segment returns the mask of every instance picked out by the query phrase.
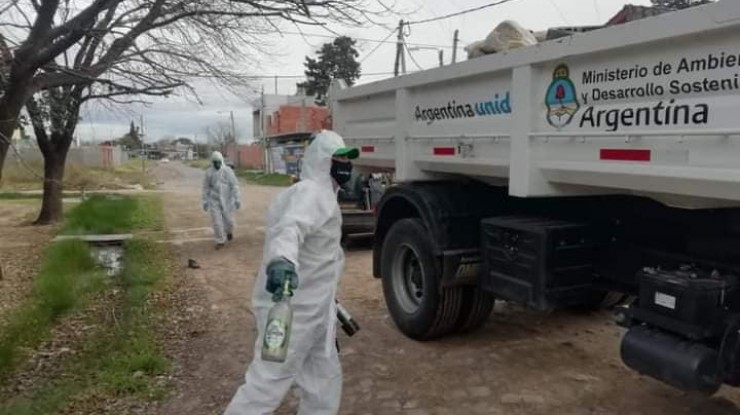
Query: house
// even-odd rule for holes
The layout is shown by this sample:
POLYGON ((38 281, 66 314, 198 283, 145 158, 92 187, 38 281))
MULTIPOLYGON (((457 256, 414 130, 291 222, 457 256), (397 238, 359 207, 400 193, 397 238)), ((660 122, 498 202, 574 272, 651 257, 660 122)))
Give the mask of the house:
POLYGON ((300 156, 302 149, 311 133, 318 130, 331 128, 331 117, 328 108, 315 104, 315 97, 306 95, 302 87, 297 86, 296 93, 292 95, 274 95, 264 94, 260 99, 253 101, 253 136, 266 146, 264 150, 267 170, 271 172, 288 173, 295 169, 296 161, 300 156))
POLYGON ((172 160, 193 160, 195 156, 194 145, 189 139, 178 139, 170 142, 162 142, 158 143, 157 148, 158 152, 161 153, 161 157, 165 157, 172 160))

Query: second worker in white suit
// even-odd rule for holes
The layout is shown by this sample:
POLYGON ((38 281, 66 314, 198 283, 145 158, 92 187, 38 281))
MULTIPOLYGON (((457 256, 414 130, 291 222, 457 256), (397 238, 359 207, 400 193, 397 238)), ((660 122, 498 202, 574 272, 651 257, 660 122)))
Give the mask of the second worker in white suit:
POLYGON ((226 242, 232 240, 234 224, 233 212, 241 207, 239 183, 232 169, 224 163, 224 158, 220 152, 216 151, 212 153, 211 166, 207 169, 203 183, 202 196, 203 209, 211 215, 216 245, 216 249, 222 248, 226 242))

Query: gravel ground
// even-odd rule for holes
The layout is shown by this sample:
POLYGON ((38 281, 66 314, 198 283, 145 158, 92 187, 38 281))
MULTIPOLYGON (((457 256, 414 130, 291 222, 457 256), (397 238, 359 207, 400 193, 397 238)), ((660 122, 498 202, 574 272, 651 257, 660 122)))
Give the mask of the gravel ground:
POLYGON ((8 313, 22 303, 29 293, 31 288, 33 279, 39 268, 43 249, 51 238, 54 228, 31 226, 30 223, 39 206, 37 202, 19 201, 8 201, 2 200, 0 204, 0 319, 6 318, 8 313))

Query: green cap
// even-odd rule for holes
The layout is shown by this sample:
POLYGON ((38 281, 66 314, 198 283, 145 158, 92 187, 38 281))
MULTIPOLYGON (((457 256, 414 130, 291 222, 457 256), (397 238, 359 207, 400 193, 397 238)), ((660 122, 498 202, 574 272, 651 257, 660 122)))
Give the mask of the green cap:
POLYGON ((358 149, 356 148, 343 147, 334 152, 333 156, 338 157, 346 157, 350 159, 356 159, 359 157, 360 153, 358 149))

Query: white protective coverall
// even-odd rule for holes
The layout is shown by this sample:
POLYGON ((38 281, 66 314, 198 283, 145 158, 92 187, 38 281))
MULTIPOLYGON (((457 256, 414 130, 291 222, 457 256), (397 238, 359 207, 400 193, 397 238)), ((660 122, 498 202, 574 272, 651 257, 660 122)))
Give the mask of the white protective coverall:
POLYGON ((307 148, 303 158, 301 181, 279 194, 268 211, 263 260, 253 291, 252 301, 258 332, 253 359, 245 376, 245 383, 238 389, 224 415, 254 415, 273 414, 295 381, 300 389, 299 415, 332 415, 338 412, 341 397, 342 373, 335 344, 336 324, 336 312, 335 297, 337 284, 344 266, 344 255, 340 245, 342 219, 330 173, 332 155, 345 144, 340 135, 323 129, 307 148), (272 295, 266 291, 266 267, 271 261, 283 257, 295 264, 299 282, 291 302, 294 314, 287 358, 283 364, 261 360, 261 350, 268 311, 273 306, 272 295))
POLYGON ((239 185, 238 181, 232 169, 224 163, 224 159, 220 152, 214 152, 212 156, 212 161, 220 161, 222 166, 218 170, 212 165, 207 169, 203 183, 202 196, 203 206, 211 215, 214 232, 215 240, 217 244, 224 244, 227 239, 227 234, 232 234, 234 225, 233 211, 239 208, 241 199, 239 185))

